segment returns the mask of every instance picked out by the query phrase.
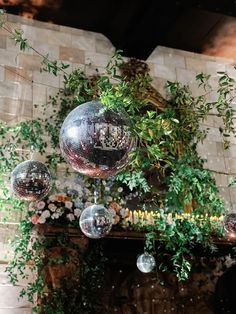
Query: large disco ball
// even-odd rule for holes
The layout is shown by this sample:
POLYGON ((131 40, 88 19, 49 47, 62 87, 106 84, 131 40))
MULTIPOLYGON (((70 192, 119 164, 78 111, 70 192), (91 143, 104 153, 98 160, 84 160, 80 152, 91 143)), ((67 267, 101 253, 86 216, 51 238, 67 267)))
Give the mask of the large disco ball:
POLYGON ((148 273, 152 271, 155 267, 156 265, 155 258, 150 254, 145 252, 145 253, 140 255, 137 259, 137 267, 140 271, 144 273, 148 273))
POLYGON ((224 219, 224 228, 226 232, 229 237, 236 237, 236 213, 229 213, 231 214, 227 214, 224 219))
POLYGON ((91 101, 78 106, 67 116, 61 128, 60 135, 60 147, 63 155, 72 168, 81 173, 93 177, 106 178, 115 174, 128 164, 128 156, 134 144, 134 139, 131 135, 129 128, 129 121, 127 117, 121 114, 106 108, 100 101, 91 101))
POLYGON ((107 235, 110 231, 112 227, 112 223, 113 219, 112 214, 103 205, 99 205, 95 204, 91 206, 90 206, 83 210, 81 214, 79 223, 80 225, 81 230, 86 236, 90 238, 95 239, 101 238, 107 235))
POLYGON ((27 160, 17 165, 11 174, 11 186, 13 191, 20 199, 30 201, 34 201, 39 200, 47 195, 51 187, 51 175, 47 167, 42 163, 38 161, 31 160, 27 160))

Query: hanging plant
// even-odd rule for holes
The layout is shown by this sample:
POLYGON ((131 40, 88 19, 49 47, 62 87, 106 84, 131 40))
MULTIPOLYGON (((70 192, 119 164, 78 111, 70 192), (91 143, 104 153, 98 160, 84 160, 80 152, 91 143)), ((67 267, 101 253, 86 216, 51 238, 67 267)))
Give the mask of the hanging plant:
MULTIPOLYGON (((1 209, 12 208, 24 211, 28 204, 15 199, 4 184, 6 175, 23 159, 20 149, 34 149, 44 156, 49 148, 54 152, 46 156, 46 163, 55 174, 58 165, 64 161, 59 149, 59 131, 66 116, 76 107, 91 100, 98 99, 109 109, 124 113, 130 117, 131 125, 130 129, 137 142, 136 148, 130 153, 130 162, 124 170, 110 180, 101 182, 99 189, 99 201, 105 205, 108 203, 114 219, 114 224, 124 227, 146 232, 146 249, 155 256, 157 267, 163 271, 174 271, 180 280, 187 279, 194 256, 194 247, 199 244, 214 250, 213 236, 223 236, 222 218, 225 208, 212 175, 208 170, 204 169, 204 162, 199 156, 196 149, 198 143, 204 140, 208 131, 200 128, 201 123, 205 120, 212 109, 217 110, 217 115, 222 118, 223 124, 220 131, 224 138, 225 149, 229 146, 228 137, 235 134, 233 123, 234 108, 230 105, 234 99, 235 81, 223 72, 219 72, 217 99, 213 102, 207 101, 207 94, 212 91, 209 75, 200 74, 195 78, 205 93, 195 97, 189 87, 177 82, 167 82, 168 96, 166 100, 153 88, 147 65, 143 62, 132 59, 128 63, 124 61, 119 50, 115 52, 107 66, 105 75, 88 77, 79 68, 67 74, 67 65, 50 59, 31 47, 21 30, 10 30, 0 10, 2 28, 11 35, 22 51, 31 49, 42 57, 42 70, 55 75, 62 72, 64 79, 64 87, 58 91, 57 96, 51 96, 44 108, 44 114, 42 118, 16 124, 11 126, 1 123, 0 132, 2 142, 1 151, 0 181, 2 185, 3 197, 0 202, 1 209), (153 215, 150 222, 145 217, 142 222, 129 220, 129 212, 125 208, 131 206, 152 211, 153 215), (171 261, 165 262, 166 250, 171 261)), ((54 243, 38 237, 32 244, 31 235, 35 225, 47 222, 52 225, 58 223, 56 216, 60 217, 62 226, 78 226, 77 218, 88 200, 77 200, 80 205, 70 199, 65 200, 72 203, 62 205, 60 200, 51 205, 50 195, 44 202, 44 208, 37 204, 30 209, 20 224, 22 238, 16 243, 14 260, 10 263, 8 270, 12 282, 17 283, 16 268, 23 277, 26 265, 30 260, 34 260, 33 269, 44 270, 44 265, 39 253, 44 249, 60 245, 75 249, 68 237, 56 238, 54 243)), ((52 304, 58 303, 58 309, 54 309, 53 313, 63 313, 71 295, 45 283, 45 275, 42 271, 43 276, 38 276, 35 282, 22 291, 21 296, 26 295, 32 303, 35 292, 39 293, 41 300, 45 298, 50 287, 52 293, 46 303, 42 303, 36 311, 42 306, 46 314, 52 313, 52 304)), ((97 305, 94 299, 95 289, 91 289, 91 295, 87 296, 87 285, 91 283, 90 276, 98 276, 99 270, 87 261, 92 257, 88 254, 85 258, 82 253, 80 263, 86 264, 86 268, 81 268, 83 272, 78 289, 74 289, 73 298, 75 307, 84 313, 94 310, 97 305), (86 299, 94 303, 88 305, 86 299), (84 310, 83 304, 89 307, 84 310)), ((94 179, 84 178, 81 186, 94 190, 94 179)), ((77 313, 73 308, 70 313, 77 313)), ((105 265, 101 262, 101 270, 105 265)))

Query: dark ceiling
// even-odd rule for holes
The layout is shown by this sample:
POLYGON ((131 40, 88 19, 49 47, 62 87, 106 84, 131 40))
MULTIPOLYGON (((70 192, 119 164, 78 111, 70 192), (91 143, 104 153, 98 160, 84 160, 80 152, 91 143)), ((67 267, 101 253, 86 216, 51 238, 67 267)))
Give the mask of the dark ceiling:
MULTIPOLYGON (((157 45, 161 45, 195 52, 225 56, 221 49, 217 48, 216 40, 220 43, 219 36, 223 37, 225 43, 225 36, 236 34, 236 13, 236 1, 228 0, 181 0, 177 1, 167 0, 160 1, 156 0, 121 0, 117 1, 107 0, 38 0, 30 0, 26 1, 18 0, 0 0, 0 6, 8 11, 8 13, 24 15, 30 17, 43 21, 49 21, 54 23, 102 33, 109 38, 115 47, 123 50, 126 56, 132 56, 137 58, 146 59, 157 45)), ((230 45, 233 42, 229 39, 230 45)))

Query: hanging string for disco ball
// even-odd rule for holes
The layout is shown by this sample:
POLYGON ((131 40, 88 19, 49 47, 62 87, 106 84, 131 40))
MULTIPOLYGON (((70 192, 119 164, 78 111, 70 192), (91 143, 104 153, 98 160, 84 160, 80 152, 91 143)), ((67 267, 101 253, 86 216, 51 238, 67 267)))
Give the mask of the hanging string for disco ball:
POLYGON ((32 201, 36 201, 41 199, 47 195, 51 187, 51 180, 52 178, 50 172, 46 166, 42 163, 38 161, 32 160, 26 160, 15 167, 11 174, 11 186, 13 191, 17 197, 23 200, 32 201))
POLYGON ((138 256, 137 261, 137 267, 140 271, 144 273, 147 273, 152 272, 156 265, 155 258, 150 254, 146 252, 144 252, 144 253, 138 256))
POLYGON ((81 173, 96 178, 107 178, 114 175, 127 165, 129 160, 129 153, 134 145, 134 139, 131 135, 130 130, 129 119, 125 115, 106 108, 100 101, 92 101, 80 105, 70 112, 66 118, 61 128, 60 135, 60 147, 63 155, 72 168, 81 173))
POLYGON ((226 232, 229 237, 236 237, 236 213, 230 213, 226 215, 224 219, 224 228, 226 232))

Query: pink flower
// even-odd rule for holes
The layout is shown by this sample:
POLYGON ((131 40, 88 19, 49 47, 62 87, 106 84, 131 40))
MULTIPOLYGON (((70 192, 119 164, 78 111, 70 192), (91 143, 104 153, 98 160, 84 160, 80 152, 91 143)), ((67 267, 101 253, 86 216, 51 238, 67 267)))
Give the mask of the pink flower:
POLYGON ((39 216, 35 214, 33 216, 32 214, 31 221, 33 224, 37 224, 39 219, 39 216))
POLYGON ((40 210, 43 209, 45 206, 45 202, 43 201, 39 201, 36 206, 38 207, 36 208, 40 210))
POLYGON ((69 209, 71 209, 73 205, 74 204, 70 201, 66 201, 65 203, 65 207, 69 209))

